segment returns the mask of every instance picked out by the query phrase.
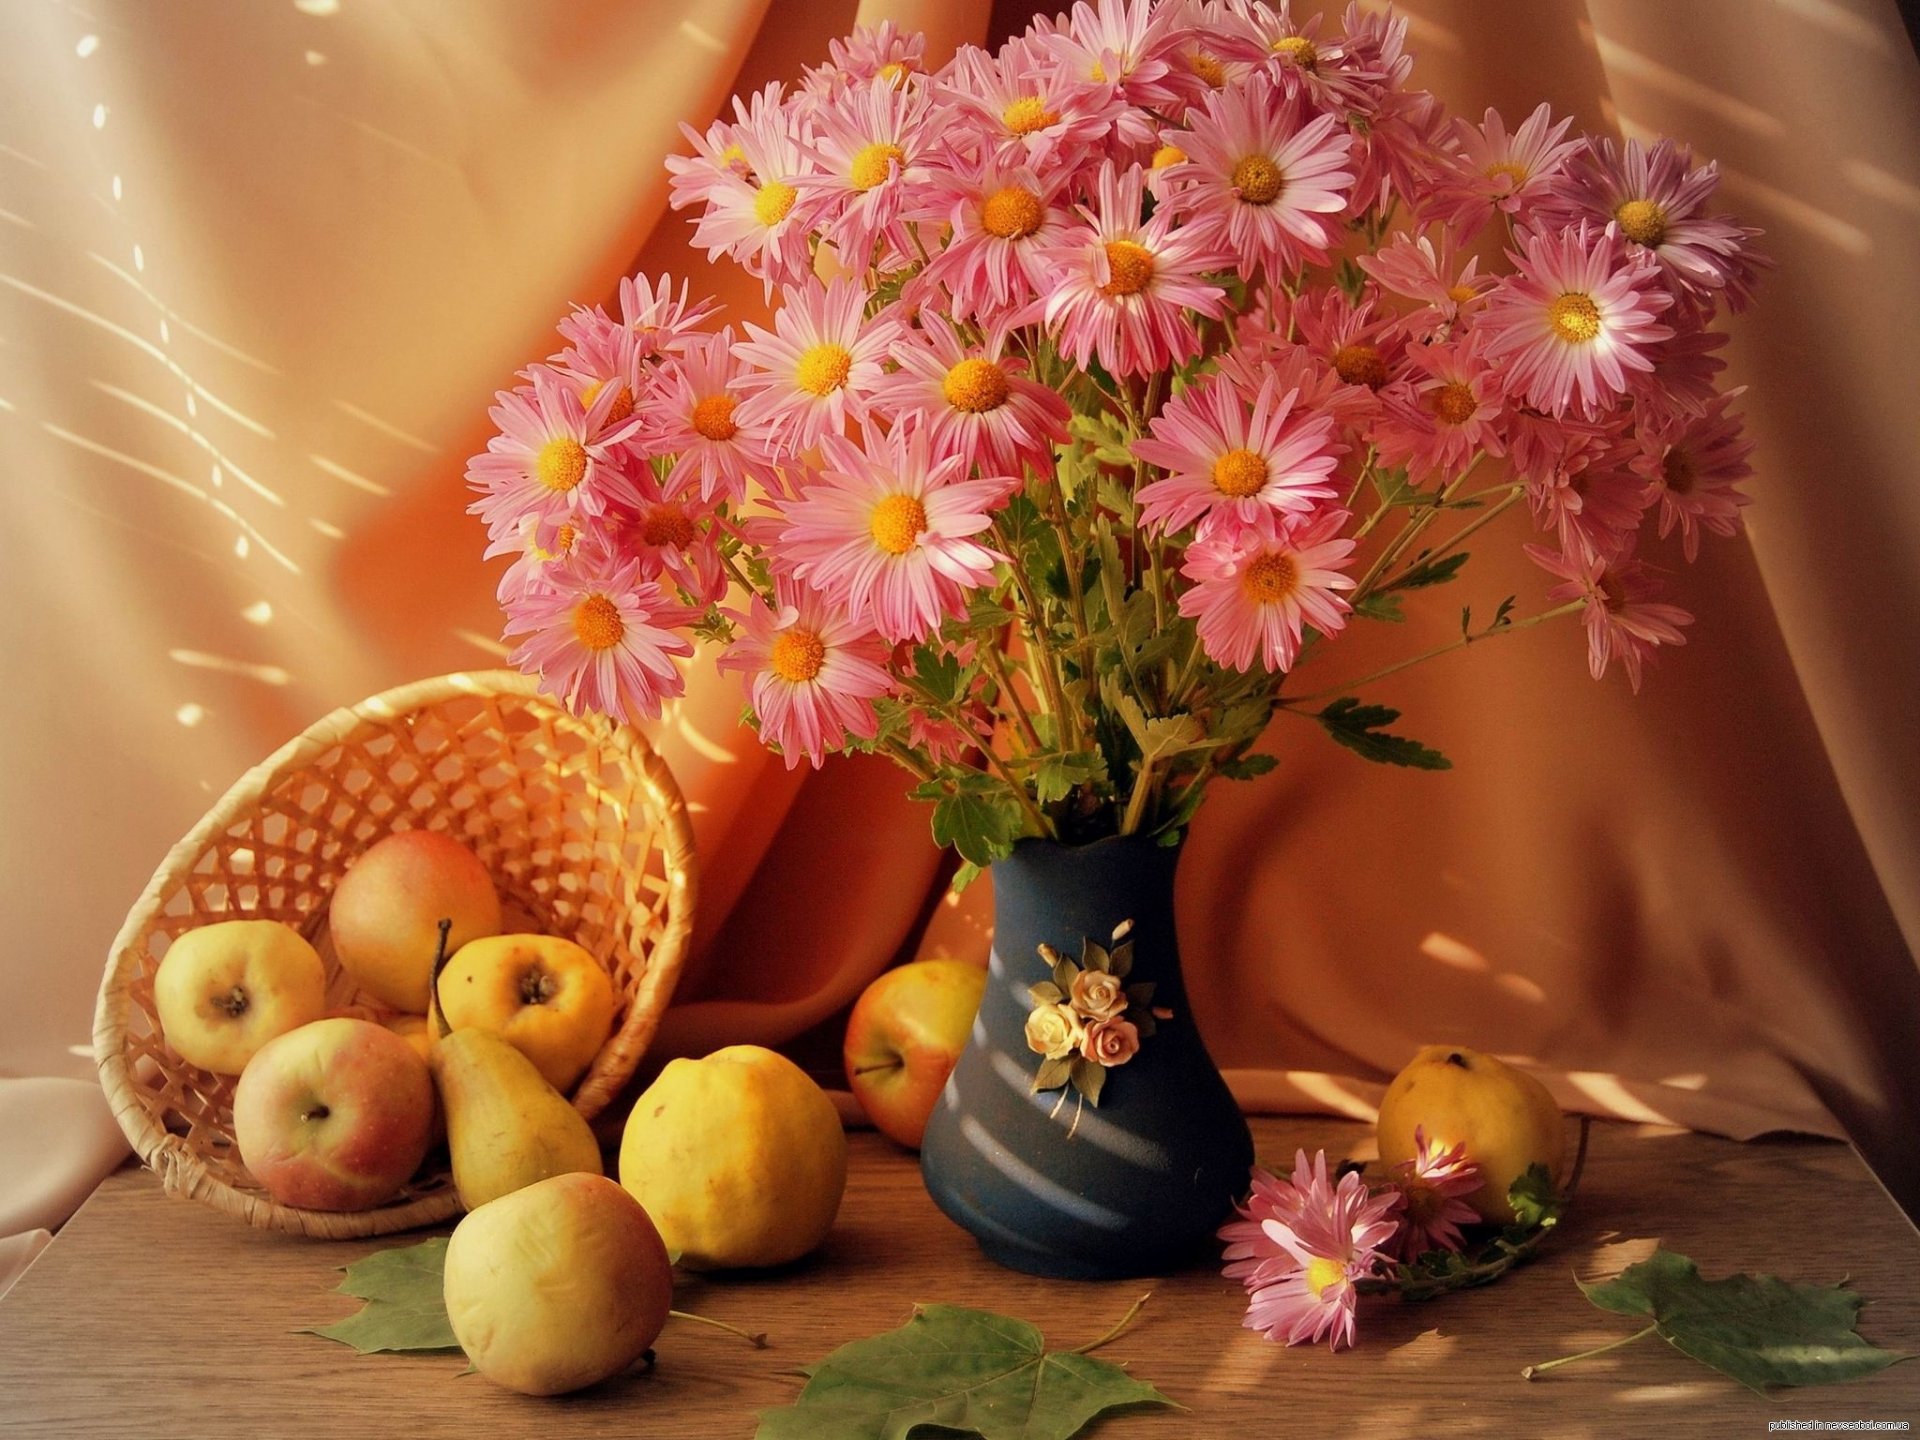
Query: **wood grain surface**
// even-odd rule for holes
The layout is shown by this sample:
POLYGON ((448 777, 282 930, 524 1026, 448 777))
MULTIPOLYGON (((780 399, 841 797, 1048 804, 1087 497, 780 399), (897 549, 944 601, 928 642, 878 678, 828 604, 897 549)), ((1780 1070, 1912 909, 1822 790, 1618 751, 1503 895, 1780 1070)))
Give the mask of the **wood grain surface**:
MULTIPOLYGON (((519 1397, 469 1373, 458 1355, 363 1357, 298 1329, 339 1319, 358 1303, 332 1291, 344 1263, 421 1235, 334 1243, 248 1229, 204 1206, 165 1198, 152 1174, 129 1167, 107 1181, 0 1305, 0 1433, 36 1437, 287 1437, 743 1437, 753 1436, 756 1410, 793 1399, 800 1382, 785 1372, 853 1339, 904 1323, 916 1301, 984 1306, 1033 1320, 1056 1346, 1076 1346, 1104 1332, 1143 1291, 1153 1296, 1136 1325, 1101 1353, 1189 1407, 1113 1414, 1086 1432, 1103 1440, 1158 1437, 1493 1436, 1609 1440, 1765 1436, 1770 1420, 1920 1420, 1920 1361, 1848 1385, 1758 1397, 1651 1339, 1530 1383, 1522 1366, 1621 1337, 1636 1327, 1588 1305, 1571 1278, 1606 1276, 1651 1252, 1656 1238, 1697 1260, 1710 1277, 1742 1269, 1824 1284, 1848 1277, 1870 1300, 1862 1333, 1888 1347, 1920 1352, 1920 1238, 1849 1148, 1826 1141, 1774 1140, 1745 1144, 1627 1125, 1596 1124, 1583 1188, 1568 1220, 1538 1262, 1491 1287, 1423 1305, 1364 1300, 1356 1350, 1280 1348, 1239 1327, 1244 1294, 1209 1265, 1148 1282, 1089 1284, 1042 1281, 994 1268, 926 1199, 913 1158, 871 1133, 854 1134, 851 1184, 834 1235, 815 1259, 775 1275, 686 1279, 679 1306, 769 1333, 763 1352, 702 1326, 670 1321, 654 1368, 554 1401, 519 1397)), ((1282 1117, 1255 1121, 1260 1154, 1274 1165, 1298 1147, 1369 1156, 1371 1133, 1350 1121, 1282 1117)))

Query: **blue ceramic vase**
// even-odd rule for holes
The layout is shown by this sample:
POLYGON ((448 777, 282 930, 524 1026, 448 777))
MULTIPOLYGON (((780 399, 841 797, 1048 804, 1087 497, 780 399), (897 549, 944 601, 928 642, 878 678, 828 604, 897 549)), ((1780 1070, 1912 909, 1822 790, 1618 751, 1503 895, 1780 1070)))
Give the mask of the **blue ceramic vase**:
POLYGON ((1011 857, 993 865, 995 928, 989 981, 970 1040, 926 1129, 921 1155, 924 1183, 940 1209, 973 1235, 989 1258, 1016 1270, 1055 1278, 1112 1279, 1164 1272, 1218 1251, 1215 1232, 1247 1187, 1254 1154, 1249 1129, 1193 1024, 1186 1002, 1175 930, 1173 891, 1179 848, 1127 835, 1076 847, 1038 839, 1019 841, 1011 857), (1104 946, 1124 921, 1132 921, 1133 961, 1128 983, 1152 982, 1154 1008, 1168 1011, 1129 1061, 1108 1069, 1097 1107, 1085 1104, 1072 1090, 1032 1091, 1041 1058, 1025 1042, 1030 987, 1051 977, 1040 943, 1078 960, 1087 937, 1104 946))

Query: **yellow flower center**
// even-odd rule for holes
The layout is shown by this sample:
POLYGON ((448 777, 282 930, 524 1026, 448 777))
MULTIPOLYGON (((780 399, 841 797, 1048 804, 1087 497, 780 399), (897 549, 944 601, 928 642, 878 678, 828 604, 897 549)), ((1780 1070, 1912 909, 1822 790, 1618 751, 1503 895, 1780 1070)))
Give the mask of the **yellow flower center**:
POLYGON ((909 494, 891 494, 879 501, 870 515, 870 534, 880 549, 894 556, 904 555, 915 548, 918 537, 928 528, 926 512, 920 500, 909 494))
POLYGON ((1614 217, 1624 235, 1633 242, 1648 247, 1658 246, 1665 238, 1668 217, 1661 205, 1649 200, 1637 199, 1624 202, 1614 211, 1614 217))
POLYGON ((728 441, 738 433, 739 426, 732 420, 737 398, 727 392, 704 396, 696 402, 691 415, 691 425, 700 436, 713 441, 728 441))
MULTIPOLYGON (((609 409, 605 422, 609 426, 622 423, 633 415, 635 408, 635 400, 630 386, 623 384, 609 409)), ((593 380, 582 393, 582 405, 589 409, 601 393, 607 381, 603 380, 593 380)))
POLYGON ((1175 164, 1184 163, 1188 158, 1185 152, 1175 145, 1168 144, 1160 147, 1155 151, 1151 159, 1150 168, 1154 170, 1163 169, 1175 164))
POLYGON ((551 562, 560 559, 570 552, 577 537, 575 528, 570 522, 561 525, 555 533, 552 549, 543 547, 535 541, 529 541, 529 553, 535 558, 544 562, 551 562))
POLYGON ((1266 155, 1254 154, 1242 158, 1235 166, 1231 179, 1243 202, 1256 205, 1268 205, 1280 196, 1285 184, 1284 176, 1278 166, 1266 155))
POLYGON ((1232 498, 1243 498, 1254 495, 1266 484, 1268 477, 1268 466, 1265 458, 1251 450, 1239 448, 1225 452, 1216 459, 1212 468, 1213 483, 1219 492, 1232 498))
POLYGON ((1111 298, 1135 295, 1147 288, 1154 276, 1155 262, 1152 252, 1135 242, 1119 240, 1107 242, 1104 247, 1110 275, 1109 282, 1099 287, 1100 293, 1111 298))
POLYGON ((896 87, 904 85, 908 76, 913 73, 913 67, 906 62, 896 61, 882 65, 876 72, 876 78, 896 87))
POLYGON ((624 636, 625 626, 615 603, 607 595, 595 593, 586 597, 576 604, 572 613, 572 627, 582 647, 595 652, 605 651, 617 645, 624 636))
POLYGON ((648 547, 682 549, 694 542, 697 536, 696 526, 680 504, 665 503, 650 507, 642 523, 641 534, 644 542, 648 547))
POLYGON ((558 493, 569 492, 578 486, 585 477, 589 457, 583 445, 573 437, 561 436, 548 440, 538 452, 535 461, 535 474, 540 483, 549 490, 558 493))
POLYGON ((860 191, 869 191, 887 181, 893 173, 895 165, 904 166, 906 157, 901 147, 890 143, 878 142, 863 147, 853 158, 849 172, 851 183, 860 191))
POLYGON ((1226 71, 1221 61, 1209 52, 1197 49, 1189 58, 1189 65, 1192 72, 1211 88, 1218 89, 1226 84, 1226 71))
POLYGON ((744 173, 749 170, 749 163, 742 147, 737 143, 731 143, 720 153, 719 162, 722 167, 737 172, 744 173))
POLYGON ((1477 292, 1473 286, 1461 283, 1450 286, 1447 293, 1450 299, 1457 304, 1463 304, 1475 298, 1477 292))
POLYGON ((796 188, 774 179, 759 187, 755 194, 753 210, 756 219, 764 226, 770 228, 784 220, 791 211, 797 199, 796 188))
POLYGON ((825 644, 817 632, 797 626, 783 632, 776 637, 770 650, 769 665, 775 675, 788 682, 797 684, 813 680, 823 668, 826 651, 825 644))
POLYGON ((946 399, 955 409, 976 414, 992 411, 1006 403, 1010 393, 1009 383, 1003 370, 994 362, 981 358, 968 358, 953 366, 944 378, 942 389, 946 399))
POLYGON ((1338 1261, 1317 1256, 1306 1267, 1305 1277, 1307 1285, 1316 1299, 1321 1298, 1328 1289, 1344 1281, 1346 1277, 1346 1267, 1338 1261))
POLYGON ((1387 367, 1378 350, 1370 344, 1354 343, 1338 347, 1332 358, 1333 366, 1340 379, 1345 383, 1362 385, 1376 390, 1388 380, 1387 367))
POLYGON ((817 396, 824 397, 847 384, 852 362, 851 352, 835 342, 824 342, 815 345, 803 352, 796 367, 795 380, 800 389, 817 396))
POLYGON ((1455 381, 1444 385, 1434 392, 1431 398, 1432 411, 1440 421, 1449 425, 1460 425, 1466 423, 1477 411, 1478 403, 1470 387, 1463 382, 1455 381))
POLYGON ((1273 53, 1309 73, 1317 73, 1319 57, 1317 49, 1311 40, 1304 36, 1289 36, 1274 41, 1270 47, 1273 53))
POLYGON ((1578 292, 1567 292, 1555 298, 1548 308, 1549 323, 1553 331, 1561 340, 1573 344, 1583 344, 1593 341, 1599 334, 1602 327, 1599 309, 1588 295, 1578 292))
POLYGON ((1244 572, 1243 585, 1246 592, 1255 602, 1262 604, 1276 603, 1285 599, 1295 591, 1299 584, 1299 569, 1293 557, 1287 554, 1265 554, 1252 561, 1244 572))
POLYGON ((1493 164, 1487 167, 1484 173, 1488 179, 1497 179, 1504 176, 1511 180, 1513 189, 1517 189, 1526 183, 1529 178, 1530 173, 1525 166, 1513 161, 1506 161, 1493 164))
POLYGON ((1023 238, 1036 232, 1045 220, 1045 209, 1040 197, 1032 191, 1018 185, 1001 188, 983 202, 981 217, 982 229, 995 237, 1009 240, 1023 238))
POLYGON ((1014 135, 1023 136, 1048 128, 1059 123, 1061 117, 1058 111, 1048 110, 1040 96, 1027 96, 1013 102, 1003 111, 1002 120, 1004 126, 1014 135))
POLYGON ((1697 472, 1691 457, 1676 445, 1668 450, 1662 461, 1662 477, 1665 488, 1670 492, 1679 495, 1687 495, 1694 488, 1697 472))

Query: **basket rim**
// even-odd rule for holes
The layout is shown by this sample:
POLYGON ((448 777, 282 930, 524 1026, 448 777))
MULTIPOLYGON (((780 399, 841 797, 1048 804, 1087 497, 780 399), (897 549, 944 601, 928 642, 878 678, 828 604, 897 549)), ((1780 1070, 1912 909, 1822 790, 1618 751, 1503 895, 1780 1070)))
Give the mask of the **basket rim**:
POLYGON ((592 731, 630 766, 647 795, 666 857, 665 921, 623 1025, 601 1048, 631 1057, 618 1076, 603 1075, 598 1060, 571 1101, 591 1118, 622 1088, 654 1034, 688 952, 698 888, 697 863, 691 822, 677 782, 665 761, 637 728, 602 717, 577 717, 540 688, 536 678, 508 668, 451 672, 399 685, 326 713, 241 775, 161 861, 112 940, 96 1003, 92 1038, 95 1064, 111 1109, 138 1157, 158 1174, 167 1193, 204 1201, 255 1226, 330 1238, 363 1238, 439 1223, 462 1212, 452 1185, 437 1193, 361 1211, 320 1211, 282 1205, 262 1193, 242 1191, 213 1176, 177 1135, 165 1129, 139 1096, 124 1049, 129 1023, 127 996, 140 955, 137 943, 160 913, 181 876, 214 840, 289 773, 370 722, 382 723, 440 702, 460 698, 510 696, 545 705, 592 731))

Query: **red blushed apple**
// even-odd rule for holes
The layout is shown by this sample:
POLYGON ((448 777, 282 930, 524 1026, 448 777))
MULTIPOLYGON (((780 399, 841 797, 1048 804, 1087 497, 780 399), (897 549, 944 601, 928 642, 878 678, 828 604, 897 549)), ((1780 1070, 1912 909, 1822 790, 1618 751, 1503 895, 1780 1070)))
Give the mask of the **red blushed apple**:
POLYGON ((917 962, 886 971, 866 988, 849 1016, 843 1055, 849 1086, 873 1125, 896 1142, 916 1150, 948 1077, 965 1045, 987 981, 985 969, 960 960, 937 959, 917 962))
POLYGON ((277 1202, 300 1208, 337 1211, 367 1209, 393 1198, 418 1168, 428 1148, 434 1111, 434 1090, 426 1063, 408 1041, 380 1024, 356 1018, 324 1018, 290 1031, 262 1045, 243 1070, 235 1090, 233 1113, 235 1137, 244 1164, 277 1202))

